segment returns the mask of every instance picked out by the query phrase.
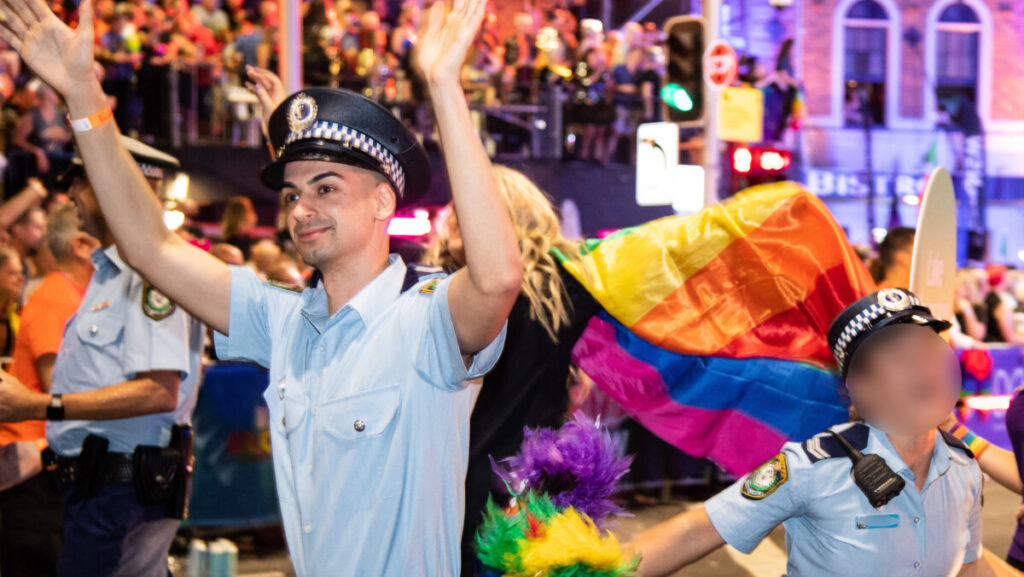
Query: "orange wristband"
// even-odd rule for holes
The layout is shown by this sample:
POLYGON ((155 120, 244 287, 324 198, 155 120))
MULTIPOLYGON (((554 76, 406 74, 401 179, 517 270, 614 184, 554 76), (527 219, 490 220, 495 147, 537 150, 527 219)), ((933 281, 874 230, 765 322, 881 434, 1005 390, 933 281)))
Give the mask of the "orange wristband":
POLYGON ((71 119, 69 115, 68 119, 74 132, 78 133, 88 131, 102 126, 110 122, 113 118, 112 108, 108 107, 86 118, 78 119, 71 119))

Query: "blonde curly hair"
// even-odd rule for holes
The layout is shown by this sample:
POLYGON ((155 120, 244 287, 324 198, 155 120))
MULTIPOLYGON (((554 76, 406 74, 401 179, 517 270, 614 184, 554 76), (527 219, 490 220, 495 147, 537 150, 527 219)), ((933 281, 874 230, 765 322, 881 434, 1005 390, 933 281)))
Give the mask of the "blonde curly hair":
MULTIPOLYGON (((521 252, 524 269, 521 293, 530 302, 530 319, 539 321, 552 340, 557 343, 559 331, 569 323, 572 306, 559 271, 560 263, 553 253, 557 251, 569 259, 578 259, 580 254, 578 247, 561 236, 559 219, 549 197, 521 172, 496 164, 493 169, 501 192, 509 209, 521 252)), ((459 267, 448 250, 448 237, 440 236, 431 246, 424 259, 425 264, 442 267, 451 273, 459 267)))

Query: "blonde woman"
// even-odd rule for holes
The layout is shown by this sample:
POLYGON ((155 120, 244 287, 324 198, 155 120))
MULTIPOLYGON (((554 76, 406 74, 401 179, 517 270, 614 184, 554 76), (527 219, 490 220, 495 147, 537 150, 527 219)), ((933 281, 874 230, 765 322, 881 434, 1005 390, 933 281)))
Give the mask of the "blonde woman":
MULTIPOLYGON (((571 259, 579 249, 561 236, 558 218, 548 197, 520 172, 496 165, 494 171, 502 194, 509 208, 523 260, 524 272, 521 291, 509 317, 505 349, 500 361, 486 377, 472 415, 470 431, 470 455, 466 483, 466 519, 464 525, 462 575, 473 575, 477 564, 473 546, 473 535, 481 520, 488 493, 504 493, 504 487, 493 477, 489 456, 499 459, 513 455, 522 443, 523 427, 554 426, 561 425, 569 407, 568 381, 571 352, 590 318, 600 310, 599 306, 573 277, 567 273, 553 253, 557 251, 571 259)), ((447 221, 447 232, 431 249, 426 262, 454 271, 465 263, 457 214, 453 211, 447 221)))

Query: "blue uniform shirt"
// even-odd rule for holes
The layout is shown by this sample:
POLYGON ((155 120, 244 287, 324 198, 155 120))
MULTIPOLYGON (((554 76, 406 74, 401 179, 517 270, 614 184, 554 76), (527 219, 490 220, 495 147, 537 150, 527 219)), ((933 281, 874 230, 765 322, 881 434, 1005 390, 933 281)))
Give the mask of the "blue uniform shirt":
POLYGON ((886 434, 864 423, 833 427, 863 453, 879 454, 893 471, 902 476, 907 483, 901 494, 876 511, 851 478, 852 462, 835 439, 825 432, 802 444, 786 443, 781 454, 705 503, 706 510, 716 530, 728 544, 747 554, 781 522, 785 526, 789 577, 826 575, 863 576, 955 576, 962 565, 976 561, 982 552, 981 479, 979 467, 963 445, 938 435, 924 487, 918 492, 912 471, 898 456, 886 434))
POLYGON ((408 268, 394 255, 388 267, 331 317, 328 313, 327 298, 322 286, 297 293, 259 282, 250 269, 232 268, 229 338, 217 334, 216 341, 220 358, 246 360, 270 368, 270 384, 266 392, 277 488, 289 550, 298 576, 447 576, 458 575, 472 390, 464 381, 484 374, 497 362, 505 332, 478 354, 467 371, 460 352, 448 305, 449 276, 434 275, 401 292, 408 268))
POLYGON ((92 434, 108 438, 110 452, 131 453, 137 445, 165 446, 169 443, 171 425, 190 423, 198 389, 204 333, 202 325, 151 287, 121 260, 115 246, 97 250, 92 255, 95 270, 78 311, 67 324, 53 370, 51 392, 65 394, 90 391, 134 379, 141 373, 160 370, 179 371, 181 375, 177 411, 117 420, 101 421, 73 421, 47 422, 47 440, 54 451, 63 456, 78 456, 85 436, 92 434))

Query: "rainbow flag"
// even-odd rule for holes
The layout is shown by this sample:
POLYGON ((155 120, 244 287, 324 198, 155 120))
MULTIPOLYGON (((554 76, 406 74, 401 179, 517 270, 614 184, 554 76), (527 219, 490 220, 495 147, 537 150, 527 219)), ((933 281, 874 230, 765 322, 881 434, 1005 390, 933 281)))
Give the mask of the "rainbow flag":
POLYGON ((724 202, 687 217, 670 217, 621 231, 603 240, 585 243, 581 259, 560 258, 567 270, 587 288, 606 311, 593 319, 573 351, 574 362, 641 424, 693 456, 709 457, 731 473, 743 475, 773 456, 787 440, 801 441, 848 417, 825 334, 833 318, 848 304, 875 289, 869 275, 822 201, 793 182, 753 187, 724 202))

